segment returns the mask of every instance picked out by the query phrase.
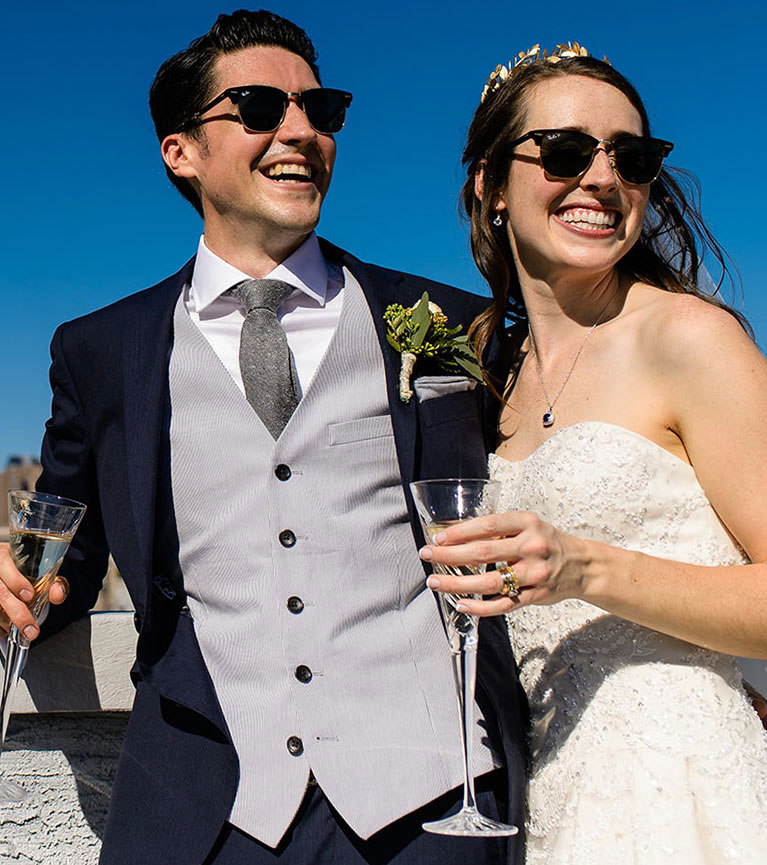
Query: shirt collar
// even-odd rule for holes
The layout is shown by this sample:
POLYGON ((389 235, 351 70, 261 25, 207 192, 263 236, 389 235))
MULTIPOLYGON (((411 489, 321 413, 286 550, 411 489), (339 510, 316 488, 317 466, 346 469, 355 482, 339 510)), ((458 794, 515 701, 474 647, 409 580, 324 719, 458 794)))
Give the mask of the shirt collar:
MULTIPOLYGON (((313 231, 303 244, 263 278, 278 279, 288 283, 301 291, 321 306, 325 305, 328 283, 328 271, 316 235, 313 231)), ((190 287, 190 296, 196 311, 201 312, 235 284, 251 277, 212 252, 205 244, 203 234, 199 241, 190 287)))

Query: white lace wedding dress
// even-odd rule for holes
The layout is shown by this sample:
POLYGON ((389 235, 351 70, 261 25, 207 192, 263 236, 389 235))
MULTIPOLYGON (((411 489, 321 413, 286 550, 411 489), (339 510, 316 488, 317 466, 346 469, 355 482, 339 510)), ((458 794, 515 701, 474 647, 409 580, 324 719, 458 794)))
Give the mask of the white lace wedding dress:
MULTIPOLYGON (((733 658, 708 651, 623 620, 586 603, 572 599, 555 605, 526 607, 509 616, 510 636, 530 704, 532 773, 528 791, 527 865, 767 865, 767 735, 742 689, 740 675, 733 658)), ((513 464, 493 454, 490 458, 491 476, 503 483, 499 510, 521 509, 533 512, 565 532, 661 557, 705 565, 741 563, 745 557, 721 524, 698 483, 692 468, 644 437, 612 424, 586 422, 561 429, 527 458, 513 464)))

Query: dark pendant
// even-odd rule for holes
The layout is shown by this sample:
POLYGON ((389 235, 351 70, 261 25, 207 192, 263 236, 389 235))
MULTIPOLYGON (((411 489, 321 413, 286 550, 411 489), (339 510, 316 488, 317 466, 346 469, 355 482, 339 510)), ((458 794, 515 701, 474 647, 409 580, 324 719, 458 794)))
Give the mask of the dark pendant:
POLYGON ((544 427, 551 427, 555 422, 555 415, 552 409, 543 414, 542 419, 542 423, 544 427))

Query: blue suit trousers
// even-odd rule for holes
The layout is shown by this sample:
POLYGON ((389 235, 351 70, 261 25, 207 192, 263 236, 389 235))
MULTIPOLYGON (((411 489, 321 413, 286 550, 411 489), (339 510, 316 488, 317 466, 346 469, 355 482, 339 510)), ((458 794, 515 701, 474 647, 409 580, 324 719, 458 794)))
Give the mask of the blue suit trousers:
MULTIPOLYGON (((425 832, 420 828, 423 822, 439 819, 457 811, 462 801, 462 791, 453 790, 385 828, 366 840, 359 838, 335 811, 319 787, 310 786, 289 832, 276 849, 269 848, 230 824, 226 824, 204 865, 468 865, 500 865, 506 861, 506 839, 448 837, 425 832)), ((505 785, 503 773, 496 771, 476 780, 477 803, 480 812, 499 820, 499 798, 505 785)))

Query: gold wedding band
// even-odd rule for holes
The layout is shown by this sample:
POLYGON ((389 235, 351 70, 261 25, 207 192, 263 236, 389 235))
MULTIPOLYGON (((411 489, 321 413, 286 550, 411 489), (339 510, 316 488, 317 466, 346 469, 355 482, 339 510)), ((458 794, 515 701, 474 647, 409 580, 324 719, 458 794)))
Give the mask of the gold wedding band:
POLYGON ((497 572, 502 578, 502 585, 498 595, 515 598, 519 595, 520 581, 512 566, 505 562, 503 563, 498 563, 502 566, 497 567, 497 572))

